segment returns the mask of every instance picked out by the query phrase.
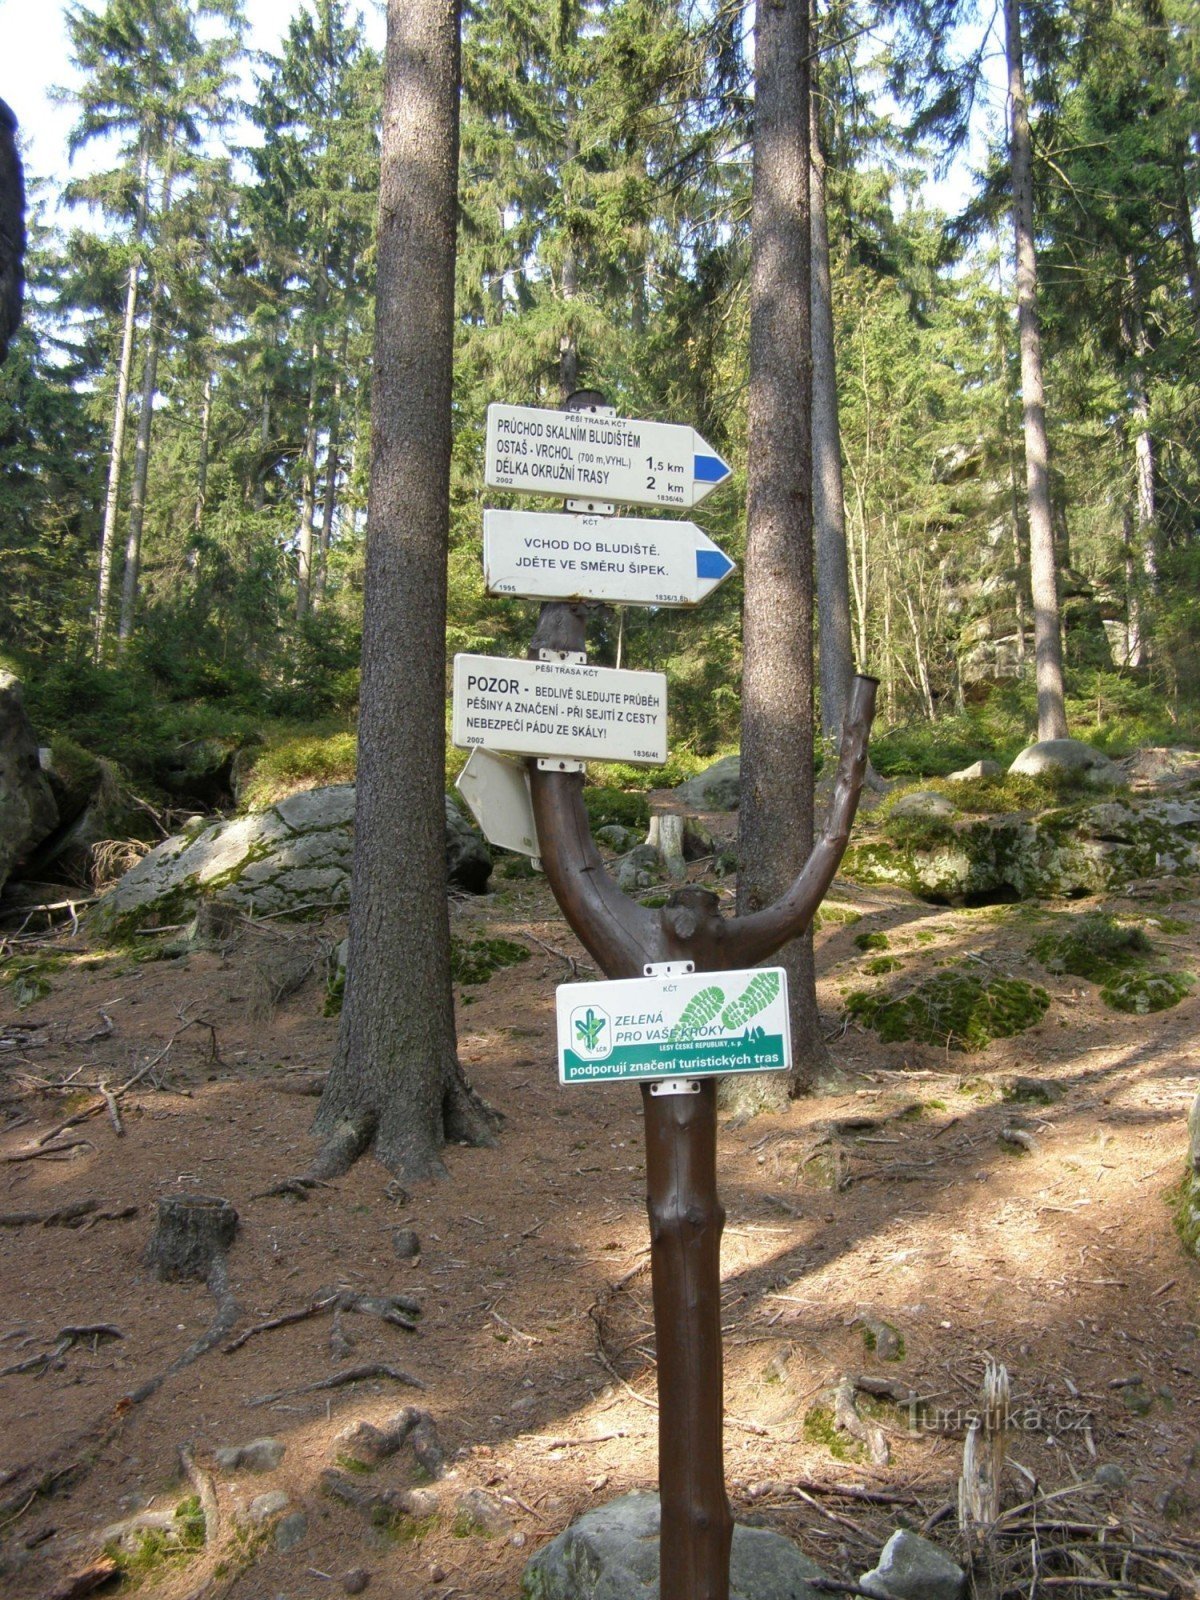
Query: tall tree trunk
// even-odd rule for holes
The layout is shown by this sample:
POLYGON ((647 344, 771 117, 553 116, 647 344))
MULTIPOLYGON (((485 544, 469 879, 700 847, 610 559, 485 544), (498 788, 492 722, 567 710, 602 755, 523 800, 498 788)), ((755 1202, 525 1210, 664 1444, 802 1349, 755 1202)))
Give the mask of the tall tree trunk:
POLYGON ((310 355, 311 364, 306 416, 306 425, 303 457, 301 518, 298 543, 296 613, 297 619, 304 619, 310 608, 315 521, 318 426, 317 404, 321 350, 320 336, 313 339, 310 355))
POLYGON ((342 373, 345 363, 346 340, 343 336, 341 357, 332 392, 329 432, 325 463, 325 476, 318 560, 314 576, 313 607, 318 609, 324 598, 327 579, 327 566, 337 499, 337 486, 340 469, 340 442, 342 387, 342 373))
POLYGON ((1187 149, 1184 141, 1179 141, 1175 154, 1176 192, 1176 222, 1190 307, 1198 336, 1200 336, 1200 267, 1197 256, 1197 247, 1192 220, 1192 212, 1187 179, 1187 149))
POLYGON ((1125 665, 1138 666, 1142 664, 1143 650, 1140 583, 1135 558, 1134 515, 1127 499, 1123 507, 1122 541, 1126 604, 1126 640, 1125 665))
POLYGON ((140 580, 141 553, 159 348, 159 322, 160 284, 156 281, 151 293, 147 325, 143 375, 138 423, 118 626, 118 651, 123 653, 133 632, 140 580))
POLYGON ((812 402, 813 510, 815 530, 821 728, 825 738, 837 744, 854 674, 845 511, 841 453, 824 158, 819 139, 819 121, 814 94, 810 124, 811 162, 812 303, 812 402))
POLYGON ((375 1155, 393 1173, 410 1180, 442 1172, 439 1149, 447 1138, 483 1143, 490 1138, 491 1119, 463 1076, 457 1058, 444 859, 445 654, 458 152, 459 26, 457 0, 389 0, 382 142, 362 687, 347 983, 336 1057, 316 1118, 316 1131, 331 1137, 346 1123, 373 1131, 375 1155))
POLYGON ((1010 142, 1016 258, 1017 295, 1030 551, 1030 573, 1033 605, 1039 741, 1067 737, 1056 560, 1050 494, 1041 346, 1037 306, 1037 269, 1033 222, 1032 147, 1025 88, 1019 0, 1004 0, 1011 125, 1010 142))
MULTIPOLYGON (((811 275, 809 108, 809 0, 760 0, 755 25, 755 99, 750 308, 749 470, 743 625, 743 672, 738 914, 768 905, 792 882, 810 852, 813 832, 813 580, 811 275)), ((826 1056, 816 1001, 811 932, 779 954, 789 974, 796 1084, 807 1083, 826 1056)), ((757 1104, 777 1104, 789 1087, 775 1074, 723 1080, 723 1100, 743 1111, 757 1104)))
POLYGON ((206 505, 213 385, 213 374, 211 366, 206 366, 203 382, 200 415, 196 487, 196 496, 193 521, 194 528, 197 533, 201 530, 206 505))
POLYGON ((253 500, 255 511, 261 511, 265 507, 265 491, 266 455, 270 440, 271 420, 271 400, 269 391, 265 386, 261 399, 259 431, 260 437, 260 466, 256 476, 253 500))
MULTIPOLYGON (((120 355, 119 359, 100 550, 96 610, 94 624, 93 658, 97 663, 101 662, 111 600, 112 572, 120 494, 130 378, 132 369, 141 263, 136 254, 128 269, 120 355)), ((135 243, 140 243, 145 231, 149 196, 149 141, 144 139, 140 158, 138 210, 135 228, 135 243)))

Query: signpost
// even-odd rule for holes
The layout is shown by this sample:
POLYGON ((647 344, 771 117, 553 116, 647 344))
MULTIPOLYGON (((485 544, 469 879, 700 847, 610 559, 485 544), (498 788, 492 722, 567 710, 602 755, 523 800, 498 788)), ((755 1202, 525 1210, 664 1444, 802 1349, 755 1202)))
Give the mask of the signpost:
POLYGON ((662 765, 667 755, 666 678, 661 674, 589 666, 585 661, 527 661, 461 654, 454 656, 452 741, 458 746, 577 761, 591 759, 620 761, 643 765, 662 765))
POLYGON ((484 512, 484 571, 486 587, 493 593, 540 599, 570 600, 583 597, 612 604, 677 607, 698 605, 734 570, 735 564, 693 523, 644 518, 625 518, 516 511, 488 510, 484 512))
MULTIPOLYGON (((715 893, 683 885, 659 908, 645 907, 616 888, 593 841, 583 797, 582 759, 617 759, 657 765, 667 758, 664 678, 587 666, 584 598, 647 605, 696 605, 732 566, 692 524, 494 511, 487 513, 487 582, 494 591, 545 599, 527 662, 455 657, 454 743, 526 755, 537 852, 564 918, 610 982, 562 986, 558 992, 559 1071, 563 1083, 637 1080, 643 1095, 659 1411, 660 1600, 727 1600, 733 1523, 724 1484, 720 1264, 723 1213, 716 1190, 716 1074, 733 1071, 786 1070, 791 1060, 784 970, 753 967, 807 930, 848 843, 865 769, 876 682, 860 676, 853 685, 826 828, 797 880, 774 904, 742 917, 724 918, 715 893)), ((644 506, 690 507, 730 475, 730 468, 689 427, 608 417, 581 395, 566 413, 503 405, 488 407, 487 485, 644 506)))
POLYGON ((556 989, 559 1078, 563 1084, 602 1081, 654 1081, 708 1077, 718 1074, 791 1069, 791 1054, 786 971, 778 967, 729 972, 651 976, 641 979, 561 985, 556 989))
POLYGON ((485 481, 488 487, 564 496, 575 496, 640 506, 690 509, 732 474, 729 466, 691 427, 579 412, 565 412, 492 403, 487 414, 485 481))
POLYGON ((456 781, 456 786, 487 840, 501 848, 537 859, 538 851, 528 774, 523 763, 482 748, 474 748, 456 781))

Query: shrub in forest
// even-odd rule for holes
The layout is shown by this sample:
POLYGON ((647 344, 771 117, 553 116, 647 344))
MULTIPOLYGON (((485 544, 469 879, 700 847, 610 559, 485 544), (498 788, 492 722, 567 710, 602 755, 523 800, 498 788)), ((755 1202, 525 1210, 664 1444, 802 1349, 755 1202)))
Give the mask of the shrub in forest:
POLYGON ((649 806, 643 794, 631 793, 619 788, 588 786, 583 791, 584 803, 587 810, 592 831, 613 824, 644 831, 649 824, 649 806))

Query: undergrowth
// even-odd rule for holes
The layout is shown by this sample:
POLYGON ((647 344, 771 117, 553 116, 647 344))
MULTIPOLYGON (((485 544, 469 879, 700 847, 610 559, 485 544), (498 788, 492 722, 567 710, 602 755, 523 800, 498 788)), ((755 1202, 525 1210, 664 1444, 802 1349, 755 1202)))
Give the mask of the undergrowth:
POLYGON ((876 991, 852 991, 847 998, 847 1013, 873 1029, 884 1042, 915 1041, 962 1051, 982 1050, 995 1038, 1009 1037, 1034 1025, 1045 1015, 1051 1000, 1045 989, 1016 978, 984 978, 959 966, 933 975, 908 992, 899 995, 876 991))

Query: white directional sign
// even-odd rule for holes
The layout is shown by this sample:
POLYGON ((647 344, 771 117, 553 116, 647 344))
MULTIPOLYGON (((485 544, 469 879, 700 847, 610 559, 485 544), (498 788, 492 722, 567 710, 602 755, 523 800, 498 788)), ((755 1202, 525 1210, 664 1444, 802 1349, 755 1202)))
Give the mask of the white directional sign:
POLYGON ((482 748, 475 748, 456 781, 456 786, 487 840, 504 849, 538 858, 539 852, 527 771, 522 763, 482 748))
POLYGON ((662 765, 667 756, 667 698, 664 674, 627 671, 566 662, 529 661, 460 654, 454 657, 453 744, 465 748, 481 747, 520 754, 577 760, 616 760, 641 765, 662 765))
POLYGON ((689 426, 501 404, 490 404, 487 413, 485 480, 488 487, 603 500, 635 505, 691 508, 732 474, 729 465, 689 426))
POLYGON ((699 604, 734 568, 734 563, 692 522, 486 509, 484 513, 484 575, 490 592, 543 600, 587 598, 618 604, 657 606, 689 606, 699 604))
POLYGON ((779 967, 564 985, 558 987, 556 1001, 560 1082, 567 1083, 622 1080, 688 1079, 719 1074, 789 1069, 791 1060, 786 971, 779 967))

